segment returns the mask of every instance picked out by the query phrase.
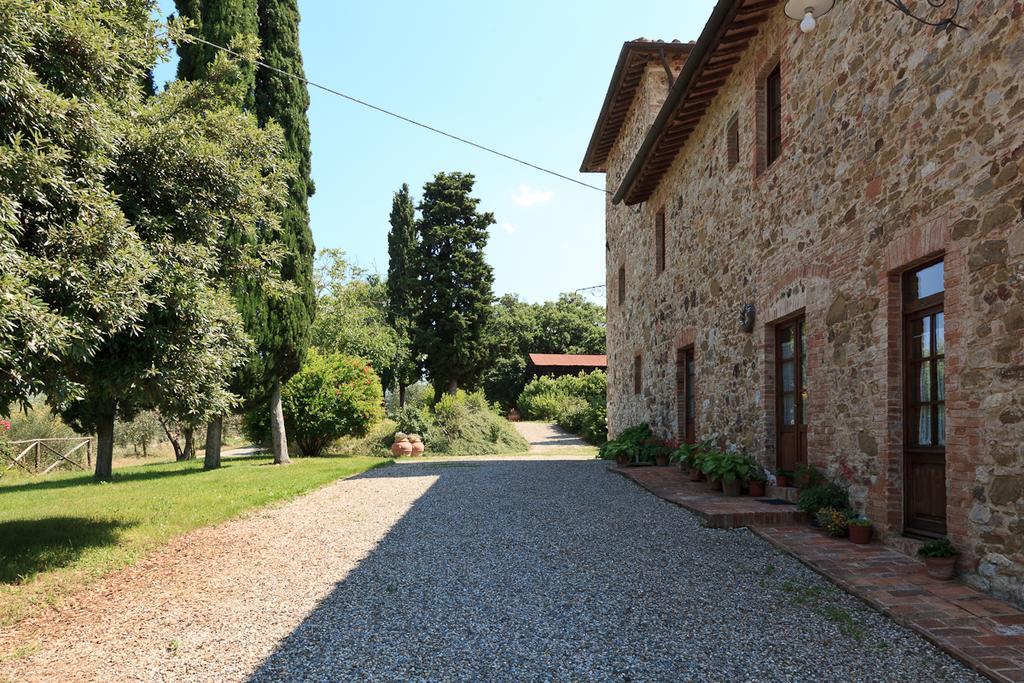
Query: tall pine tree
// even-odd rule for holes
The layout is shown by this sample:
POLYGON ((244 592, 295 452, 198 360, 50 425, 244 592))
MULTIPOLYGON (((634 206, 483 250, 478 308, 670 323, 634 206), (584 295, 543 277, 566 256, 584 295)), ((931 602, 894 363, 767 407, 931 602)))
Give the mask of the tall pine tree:
POLYGON ((265 328, 257 336, 257 345, 263 348, 270 346, 269 369, 272 378, 270 398, 272 437, 275 463, 289 463, 281 402, 281 385, 297 372, 306 354, 315 306, 313 271, 315 248, 309 222, 308 201, 314 190, 311 174, 310 134, 307 115, 309 96, 306 84, 296 77, 304 77, 299 41, 299 13, 296 0, 258 0, 261 50, 265 63, 293 77, 263 68, 256 71, 255 112, 262 125, 274 120, 284 130, 286 153, 296 165, 297 171, 289 185, 289 202, 282 215, 280 239, 286 249, 280 279, 295 286, 294 294, 270 300, 265 328))
POLYGON ((425 366, 438 398, 444 390, 453 395, 460 386, 476 382, 486 362, 487 349, 482 336, 491 312, 493 273, 484 256, 489 227, 495 223, 493 214, 478 212, 479 199, 471 197, 474 175, 456 172, 438 174, 426 184, 419 208, 422 215, 417 223, 419 279, 417 289, 419 311, 415 345, 425 356, 425 366))
POLYGON ((417 241, 414 208, 407 184, 403 184, 399 191, 395 193, 390 218, 391 228, 388 237, 389 264, 387 282, 388 323, 398 333, 400 349, 390 378, 381 377, 387 384, 398 383, 399 405, 404 407, 407 386, 416 382, 420 376, 417 354, 414 349, 411 328, 416 315, 416 291, 417 281, 415 261, 417 241))

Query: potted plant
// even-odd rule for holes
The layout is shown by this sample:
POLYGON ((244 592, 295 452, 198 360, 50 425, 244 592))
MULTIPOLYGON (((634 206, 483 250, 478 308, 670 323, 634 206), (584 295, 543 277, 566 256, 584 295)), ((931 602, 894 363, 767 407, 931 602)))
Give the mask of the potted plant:
POLYGON ((833 482, 826 485, 813 487, 802 490, 798 499, 797 506, 799 510, 809 513, 813 519, 817 512, 824 508, 845 509, 849 507, 848 493, 842 486, 833 482))
POLYGON ((702 473, 706 478, 707 485, 710 490, 721 490, 722 484, 718 469, 719 464, 724 454, 716 451, 709 451, 704 453, 700 460, 700 469, 702 473))
POLYGON ((873 528, 871 520, 867 518, 859 516, 848 520, 848 531, 850 540, 854 543, 859 544, 869 544, 872 538, 873 528))
POLYGON ((746 477, 746 482, 748 494, 753 497, 761 497, 765 496, 765 486, 767 478, 763 468, 758 464, 751 460, 748 464, 748 473, 746 477))
POLYGON ((740 453, 727 452, 721 454, 716 467, 716 473, 722 484, 722 488, 724 496, 735 497, 741 495, 743 482, 749 473, 750 461, 746 456, 740 453))
POLYGON ((842 537, 846 535, 848 530, 849 514, 845 511, 830 507, 826 507, 820 509, 815 516, 819 524, 830 536, 837 537, 842 537))
POLYGON ((418 456, 423 454, 425 450, 425 446, 421 437, 417 434, 409 434, 408 439, 412 448, 412 456, 418 456))
POLYGON ((651 459, 657 467, 665 467, 669 465, 671 450, 667 441, 652 439, 645 445, 649 450, 651 459))
POLYGON ((392 456, 399 457, 408 456, 412 454, 413 448, 407 435, 402 432, 396 432, 391 449, 392 456))
POLYGON ((777 486, 785 488, 790 486, 793 475, 791 471, 780 468, 776 470, 776 476, 777 486))
POLYGON ((956 574, 956 563, 959 552, 955 549, 947 538, 942 538, 929 541, 923 544, 918 551, 924 562, 929 576, 936 579, 945 581, 952 580, 956 574))
POLYGON ((825 482, 825 478, 815 466, 801 463, 797 466, 792 476, 793 484, 799 489, 804 489, 819 486, 825 482))

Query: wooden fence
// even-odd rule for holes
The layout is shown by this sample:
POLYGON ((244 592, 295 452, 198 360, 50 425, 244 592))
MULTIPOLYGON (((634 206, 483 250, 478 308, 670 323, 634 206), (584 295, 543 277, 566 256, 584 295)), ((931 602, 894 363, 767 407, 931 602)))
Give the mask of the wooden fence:
POLYGON ((69 464, 79 469, 89 471, 91 467, 92 439, 85 437, 79 438, 48 438, 14 441, 9 442, 13 449, 13 454, 8 455, 9 462, 6 469, 11 469, 16 466, 30 473, 37 474, 47 474, 62 464, 69 464), (77 453, 76 459, 71 457, 77 453))

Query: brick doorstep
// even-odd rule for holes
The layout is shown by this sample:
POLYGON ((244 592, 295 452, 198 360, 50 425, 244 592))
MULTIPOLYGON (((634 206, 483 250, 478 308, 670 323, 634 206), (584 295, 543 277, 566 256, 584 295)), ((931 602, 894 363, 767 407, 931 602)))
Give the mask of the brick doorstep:
POLYGON ((806 525, 806 515, 790 508, 774 511, 767 505, 749 497, 727 498, 703 485, 688 482, 676 468, 610 468, 612 472, 622 475, 667 501, 691 511, 712 528, 731 528, 743 526, 881 613, 913 631, 976 671, 1000 683, 1024 683, 1024 610, 958 582, 942 582, 927 576, 922 563, 881 544, 857 545, 843 539, 836 539, 806 525))

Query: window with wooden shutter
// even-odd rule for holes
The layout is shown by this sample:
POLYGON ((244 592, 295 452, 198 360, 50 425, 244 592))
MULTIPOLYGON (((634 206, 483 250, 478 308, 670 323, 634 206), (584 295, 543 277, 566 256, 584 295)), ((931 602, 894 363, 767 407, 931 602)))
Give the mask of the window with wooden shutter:
POLYGON ((781 63, 771 71, 766 80, 765 86, 766 108, 766 166, 770 166, 781 155, 782 141, 782 114, 781 63))
POLYGON ((734 114, 727 125, 726 136, 727 167, 730 169, 734 168, 739 162, 739 126, 738 115, 734 114))
POLYGON ((665 270, 666 264, 666 228, 665 211, 663 207, 657 213, 655 219, 655 268, 656 274, 660 274, 665 270))

